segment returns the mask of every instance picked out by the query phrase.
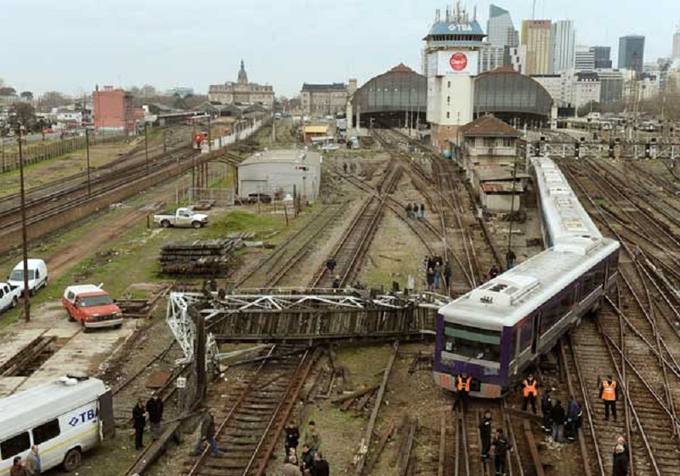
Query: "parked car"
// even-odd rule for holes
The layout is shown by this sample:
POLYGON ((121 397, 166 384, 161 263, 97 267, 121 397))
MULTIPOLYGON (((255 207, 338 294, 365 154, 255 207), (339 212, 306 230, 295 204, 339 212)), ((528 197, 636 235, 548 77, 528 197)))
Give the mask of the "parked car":
POLYGON ((68 313, 70 320, 79 321, 86 329, 93 328, 114 327, 118 328, 122 325, 123 321, 122 313, 120 309, 106 291, 97 286, 90 284, 84 285, 74 285, 70 286, 65 289, 62 301, 64 307, 68 313))
POLYGON ((246 202, 251 204, 256 203, 271 203, 272 199, 271 195, 262 193, 251 193, 249 194, 248 194, 246 202))
POLYGON ((21 293, 18 288, 7 283, 0 282, 0 312, 9 309, 14 308, 17 304, 21 293))
POLYGON ((178 208, 174 214, 162 214, 154 215, 154 222, 160 224, 163 228, 174 227, 187 227, 200 228, 207 225, 208 221, 208 216, 204 214, 194 213, 190 208, 178 208))
MULTIPOLYGON (((27 259, 28 279, 28 286, 29 294, 32 295, 38 290, 43 287, 46 287, 48 282, 48 270, 45 261, 41 259, 27 259)), ((8 285, 19 288, 19 294, 23 293, 24 283, 24 270, 23 261, 20 261, 13 269, 10 274, 8 280, 8 285)))
POLYGON ((60 379, 41 384, 28 389, 0 399, 0 446, 0 475, 9 475, 15 456, 25 460, 33 445, 38 446, 40 457, 40 472, 45 473, 50 469, 61 465, 65 471, 71 472, 77 469, 81 462, 84 453, 99 445, 102 441, 111 439, 116 434, 111 391, 101 380, 93 378, 65 376, 60 379))

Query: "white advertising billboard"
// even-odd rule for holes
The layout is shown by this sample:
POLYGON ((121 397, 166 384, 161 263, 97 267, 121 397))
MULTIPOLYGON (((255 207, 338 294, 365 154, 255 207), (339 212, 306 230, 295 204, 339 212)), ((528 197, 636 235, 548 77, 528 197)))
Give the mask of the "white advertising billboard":
POLYGON ((428 57, 428 75, 438 76, 457 75, 478 75, 478 68, 479 52, 466 50, 454 50, 452 51, 439 51, 431 53, 428 57))

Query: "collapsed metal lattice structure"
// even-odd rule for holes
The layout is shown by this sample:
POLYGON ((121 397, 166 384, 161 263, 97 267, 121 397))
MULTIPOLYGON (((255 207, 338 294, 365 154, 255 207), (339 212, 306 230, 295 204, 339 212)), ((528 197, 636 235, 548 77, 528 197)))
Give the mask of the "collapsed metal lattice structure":
POLYGON ((218 344, 222 342, 284 342, 382 339, 432 334, 437 310, 451 299, 447 297, 431 293, 405 295, 400 293, 375 295, 368 292, 350 289, 338 290, 289 289, 266 289, 207 292, 172 292, 169 296, 166 319, 167 323, 183 352, 185 362, 193 360, 196 325, 190 314, 191 307, 206 320, 208 358, 213 361, 219 355, 218 344))

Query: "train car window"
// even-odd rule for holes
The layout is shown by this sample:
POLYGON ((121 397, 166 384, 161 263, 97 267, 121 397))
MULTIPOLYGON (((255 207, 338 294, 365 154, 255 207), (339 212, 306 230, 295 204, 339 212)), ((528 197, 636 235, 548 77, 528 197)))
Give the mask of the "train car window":
POLYGON ((446 322, 444 332, 444 347, 445 351, 461 355, 467 358, 500 362, 500 345, 501 335, 500 331, 494 331, 446 322))
POLYGON ((30 447, 30 438, 28 432, 24 432, 0 443, 0 455, 2 460, 7 460, 20 453, 29 449, 30 447))
POLYGON ((531 345, 533 333, 533 321, 536 315, 537 314, 533 314, 526 318, 519 324, 518 328, 518 332, 520 332, 520 338, 519 351, 520 353, 527 349, 531 345))

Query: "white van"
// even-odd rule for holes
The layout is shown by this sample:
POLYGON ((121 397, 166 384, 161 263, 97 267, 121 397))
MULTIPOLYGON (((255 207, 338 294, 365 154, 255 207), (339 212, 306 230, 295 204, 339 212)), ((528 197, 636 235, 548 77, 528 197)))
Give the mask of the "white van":
MULTIPOLYGON (((27 259, 28 277, 28 288, 31 295, 35 293, 39 289, 46 286, 48 281, 48 273, 45 261, 41 259, 27 259)), ((8 282, 11 286, 19 288, 21 294, 23 292, 24 282, 23 271, 24 269, 22 260, 14 267, 8 279, 8 282)))
POLYGON ((80 465, 82 453, 98 445, 103 440, 114 436, 115 431, 111 392, 101 380, 95 378, 66 376, 50 383, 39 385, 28 390, 0 399, 0 476, 8 476, 15 456, 25 459, 33 444, 38 446, 41 460, 42 472, 60 465, 67 471, 72 471, 80 465))

